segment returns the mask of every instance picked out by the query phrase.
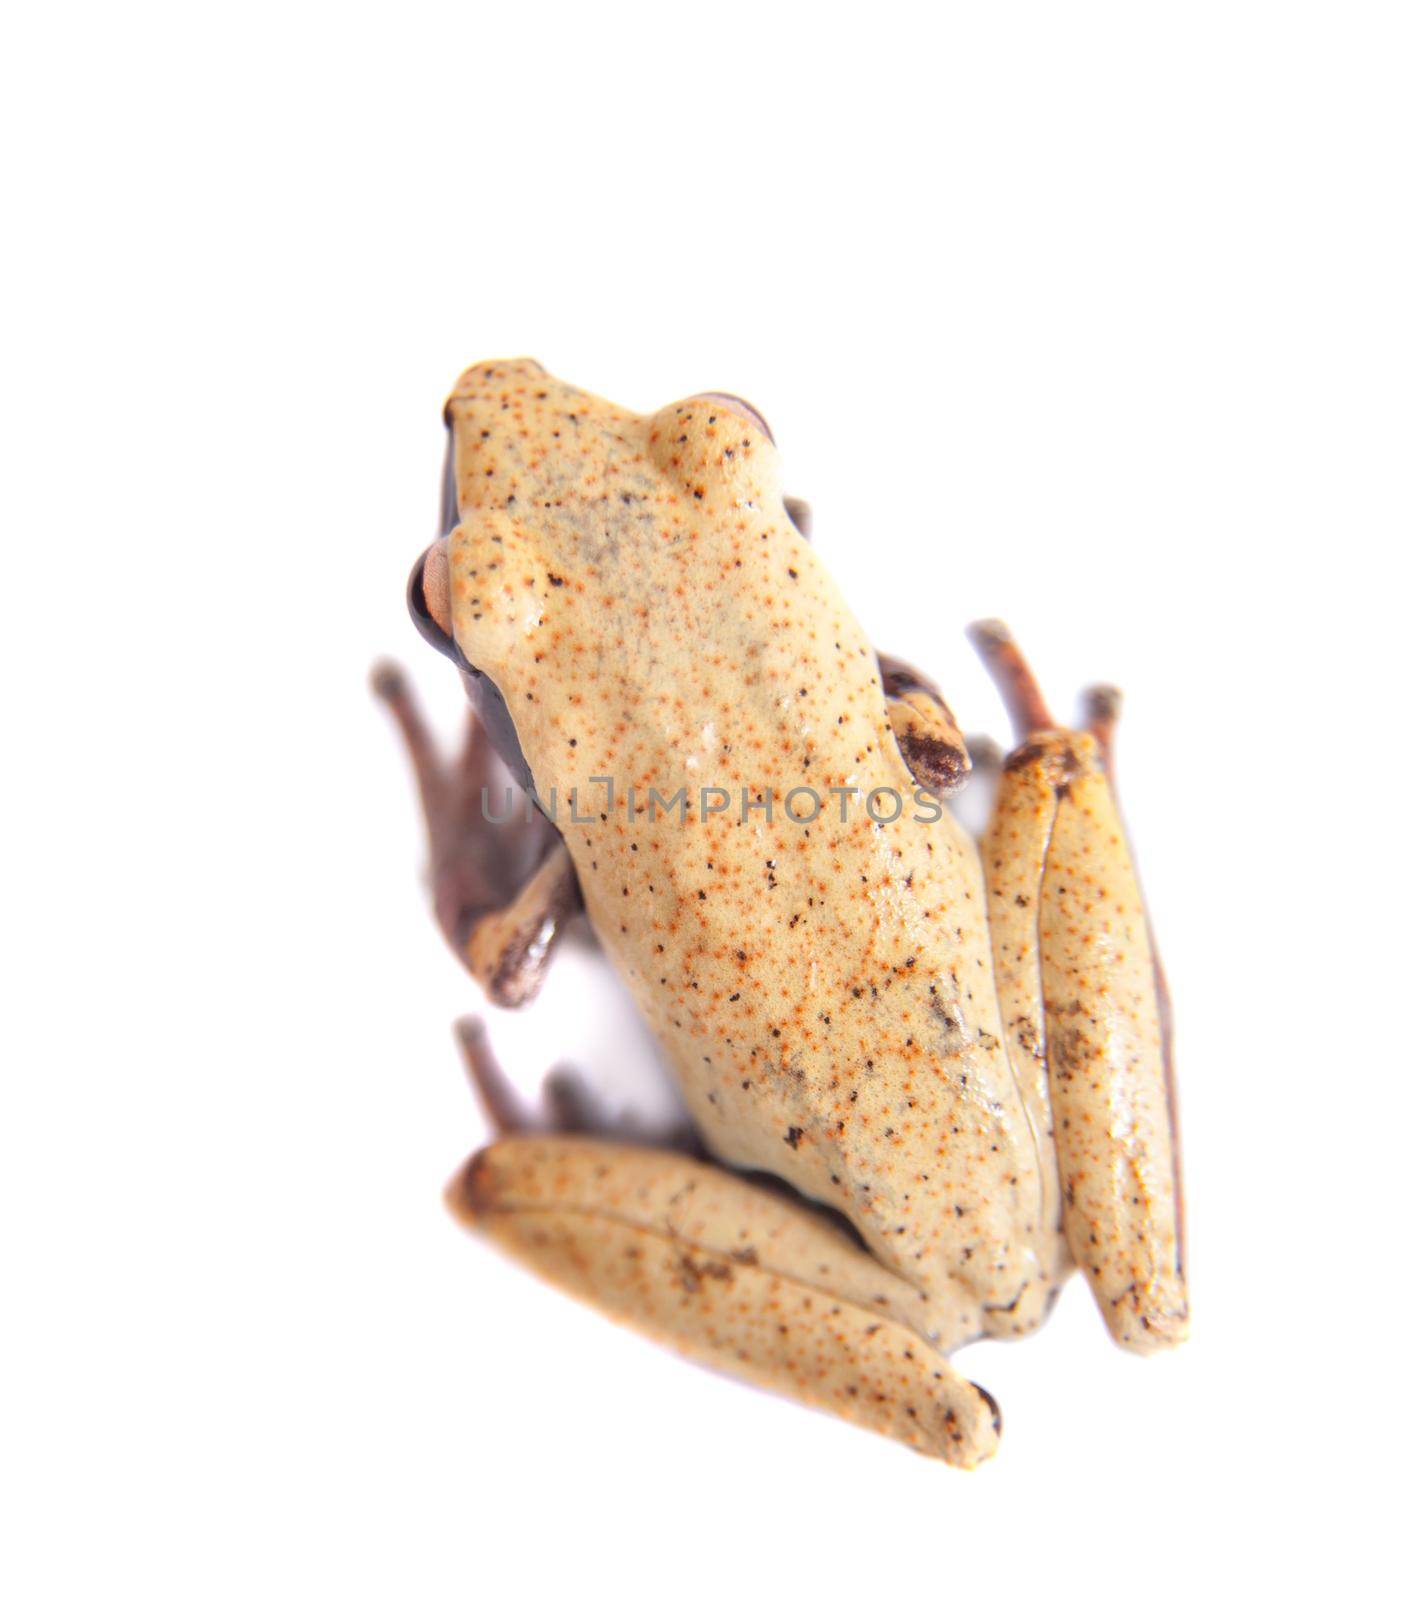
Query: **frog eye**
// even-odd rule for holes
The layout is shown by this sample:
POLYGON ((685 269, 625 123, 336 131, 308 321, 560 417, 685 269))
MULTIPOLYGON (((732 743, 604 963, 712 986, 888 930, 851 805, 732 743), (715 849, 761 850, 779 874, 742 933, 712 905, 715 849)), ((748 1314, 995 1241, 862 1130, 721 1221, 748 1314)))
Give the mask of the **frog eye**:
POLYGON ((450 579, 446 538, 431 545, 416 562, 410 574, 407 590, 408 608, 419 633, 440 652, 456 660, 461 656, 452 637, 450 579))
POLYGON ((721 392, 707 392, 694 398, 713 401, 722 408, 738 416, 765 435, 768 440, 774 444, 774 437, 770 428, 764 417, 754 408, 739 397, 721 392))

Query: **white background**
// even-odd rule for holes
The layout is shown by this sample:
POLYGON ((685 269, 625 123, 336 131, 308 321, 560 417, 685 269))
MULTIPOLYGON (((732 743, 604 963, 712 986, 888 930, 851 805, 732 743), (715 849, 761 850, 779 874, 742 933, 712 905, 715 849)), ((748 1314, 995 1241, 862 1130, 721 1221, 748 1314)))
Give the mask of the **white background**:
MULTIPOLYGON (((803 1591, 1176 1594, 1248 1581, 1388 1593, 1404 1560, 1410 1426, 1408 545, 1412 532, 1412 36, 1402 5, 484 6, 32 6, 8 22, 2 58, 5 801, 0 1587, 8 1595, 784 1594, 803 1591), (420 828, 400 754, 365 685, 375 654, 405 658, 450 734, 459 688, 406 622, 401 586, 435 518, 443 394, 468 361, 525 352, 579 385, 642 409, 718 386, 751 398, 774 423, 792 488, 815 503, 817 544, 876 641, 933 672, 968 725, 1003 734, 1001 711, 960 634, 975 615, 1006 614, 1061 705, 1090 678, 1123 682, 1122 789, 1177 1000, 1196 1329, 1184 1352, 1143 1362, 1113 1350, 1079 1285, 1037 1339, 959 1356, 1004 1407, 1001 1455, 971 1476, 678 1362, 521 1276, 451 1224, 439 1186, 484 1133, 459 1075, 448 1024, 480 1001, 437 938, 419 882, 420 828)), ((529 1093, 554 1059, 585 1063, 613 1095, 653 1100, 642 1035, 593 957, 568 959, 532 1015, 491 1017, 494 1041, 529 1093)))

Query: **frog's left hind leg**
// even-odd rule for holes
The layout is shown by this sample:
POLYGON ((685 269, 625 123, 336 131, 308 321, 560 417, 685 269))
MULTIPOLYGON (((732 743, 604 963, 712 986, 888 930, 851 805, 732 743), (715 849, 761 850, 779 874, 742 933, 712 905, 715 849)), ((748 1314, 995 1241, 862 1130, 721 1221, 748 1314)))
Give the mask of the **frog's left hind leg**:
POLYGON ((960 1466, 973 1466, 995 1452, 1000 1426, 998 1409, 987 1393, 960 1376, 941 1353, 978 1334, 977 1309, 960 1294, 956 1305, 922 1304, 919 1292, 894 1276, 831 1220, 797 1200, 723 1169, 671 1151, 581 1137, 512 1135, 480 1151, 450 1183, 446 1199, 457 1218, 543 1278, 612 1317, 715 1369, 824 1409, 960 1466), (936 1343, 918 1331, 926 1318, 941 1330, 936 1343))
POLYGON ((720 1371, 813 1404, 959 1465, 972 1466, 994 1452, 1001 1429, 999 1408, 985 1391, 957 1375, 943 1354, 980 1336, 977 1305, 956 1285, 930 1298, 892 1274, 821 1209, 677 1149, 602 1136, 611 1122, 581 1085, 570 1102, 548 1082, 542 1107, 525 1106, 495 1060, 482 1022, 469 1017, 458 1024, 457 1037, 475 1092, 498 1138, 472 1158, 447 1187, 447 1201, 457 1218, 543 1278, 620 1321, 720 1371))
POLYGON ((496 761, 481 723, 470 712, 464 747, 455 761, 443 758, 404 676, 399 668, 384 662, 373 673, 372 688, 389 708, 402 734, 418 784, 426 820, 435 911, 444 936, 492 1001, 506 1007, 527 1003, 541 987, 554 941, 580 906, 578 883, 566 848, 551 824, 528 804, 511 807, 495 798, 496 761))

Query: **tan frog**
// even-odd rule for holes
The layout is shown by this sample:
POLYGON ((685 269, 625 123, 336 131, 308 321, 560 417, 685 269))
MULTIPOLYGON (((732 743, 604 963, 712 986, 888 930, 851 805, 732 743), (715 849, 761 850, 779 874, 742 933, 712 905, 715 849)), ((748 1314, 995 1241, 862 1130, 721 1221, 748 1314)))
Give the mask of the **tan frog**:
POLYGON ((561 383, 532 361, 473 366, 451 396, 446 533, 414 568, 409 600, 422 631, 463 668, 476 711, 467 750, 456 767, 441 764, 396 672, 377 680, 406 731, 425 797, 441 926, 494 1000, 520 1004, 537 988, 558 931, 579 904, 662 1044, 701 1136, 705 1158, 605 1139, 588 1109, 562 1095, 555 1128, 530 1127, 511 1105, 478 1030, 465 1035, 470 1060, 503 1137, 475 1157, 448 1191, 456 1214, 550 1279, 696 1357, 968 1466, 992 1453, 1000 1424, 996 1405, 944 1358, 976 1337, 1022 1335, 1041 1323, 1073 1262, 1084 1268, 1114 1337, 1140 1350, 1176 1342, 1187 1324, 1162 995, 1141 901, 1106 770, 1113 703, 1098 697, 1087 732, 1056 728, 1012 642, 996 624, 974 633, 1019 726, 982 849, 936 797, 964 780, 970 763, 952 715, 927 679, 875 653, 808 541, 808 512, 783 494, 777 450, 763 420, 739 399, 709 393, 639 416, 561 383), (542 806, 501 823, 483 800, 491 741, 542 806))

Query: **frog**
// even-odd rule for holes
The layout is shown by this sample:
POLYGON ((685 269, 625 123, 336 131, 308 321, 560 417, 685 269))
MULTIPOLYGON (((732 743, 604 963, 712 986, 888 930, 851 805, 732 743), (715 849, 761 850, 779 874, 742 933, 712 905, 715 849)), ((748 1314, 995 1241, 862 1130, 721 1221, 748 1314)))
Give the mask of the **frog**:
POLYGON ((465 747, 444 758, 401 671, 385 665, 374 682, 401 729, 424 801, 436 917, 449 943, 493 1004, 526 1005, 537 994, 567 927, 583 917, 651 1029, 692 1121, 690 1137, 656 1143, 614 1123, 577 1079, 552 1077, 540 1109, 520 1106, 479 1022, 460 1027, 463 1054, 495 1134, 451 1179, 446 1199, 457 1220, 551 1283, 696 1361, 825 1410, 956 1466, 973 1467, 996 1452, 1002 1411, 951 1359, 974 1340, 1022 1338, 1042 1326, 1070 1274, 1086 1277, 1111 1337, 1141 1354, 1181 1343, 1189 1323, 1168 998, 1114 788, 1115 691, 1091 691, 1080 727, 1057 724, 1020 649, 1000 622, 971 632, 1011 716, 1016 744, 998 765, 990 822, 975 838, 951 804, 974 775, 971 746, 933 680, 872 646, 815 548, 808 503, 787 494, 774 433, 753 405, 714 390, 641 414, 559 381, 531 359, 484 361, 462 373, 443 411, 449 438, 439 536, 414 563, 406 598, 417 630, 458 668, 470 705, 465 747), (508 772, 526 803, 499 817, 486 801, 497 772, 508 772))

